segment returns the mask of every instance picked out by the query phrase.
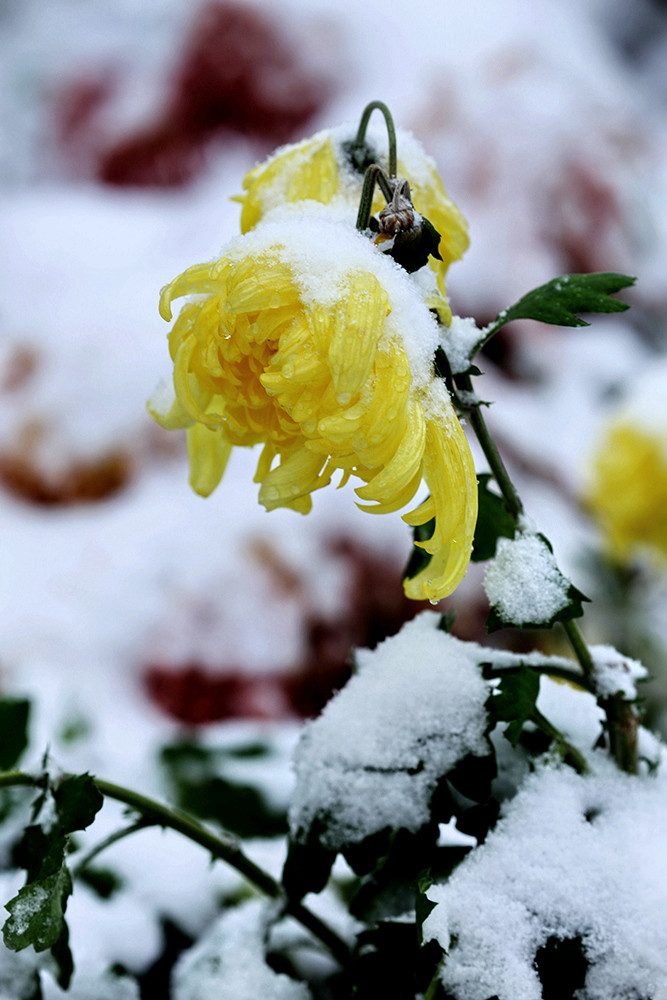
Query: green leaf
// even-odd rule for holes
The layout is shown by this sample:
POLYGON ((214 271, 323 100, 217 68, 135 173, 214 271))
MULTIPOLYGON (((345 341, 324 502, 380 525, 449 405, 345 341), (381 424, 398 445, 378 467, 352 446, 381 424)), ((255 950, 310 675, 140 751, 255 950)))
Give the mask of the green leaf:
POLYGON ((432 555, 414 543, 428 540, 432 536, 435 529, 435 518, 413 528, 413 547, 402 577, 403 580, 408 580, 417 576, 422 570, 426 568, 432 559, 432 555))
POLYGON ((423 944, 423 925, 425 921, 437 904, 427 896, 427 892, 433 884, 434 880, 431 875, 431 871, 427 869, 420 874, 417 880, 415 906, 415 913, 417 926, 418 930, 419 944, 423 944))
POLYGON ((162 747, 160 759, 173 789, 175 805, 200 819, 217 821, 229 831, 240 836, 272 836, 286 832, 287 824, 284 811, 277 809, 268 799, 261 788, 228 779, 223 773, 228 767, 227 752, 208 748, 190 740, 184 740, 162 747))
POLYGON ((0 700, 0 733, 2 733, 2 739, 0 743, 0 770, 10 770, 15 766, 26 748, 28 741, 27 729, 30 710, 30 702, 26 699, 16 699, 8 698, 0 700))
POLYGON ((498 538, 503 537, 514 538, 516 525, 514 519, 508 510, 502 497, 489 489, 488 483, 492 478, 489 473, 479 474, 478 481, 478 516, 471 557, 472 561, 485 561, 491 559, 495 554, 498 538))
POLYGON ((538 673, 523 666, 519 672, 503 676, 494 692, 487 703, 487 707, 493 718, 510 723, 504 730, 504 735, 515 748, 518 744, 525 722, 533 716, 536 708, 536 701, 539 694, 540 680, 538 673))
MULTIPOLYGON (((544 571, 548 575, 550 586, 556 585, 564 590, 564 604, 549 617, 537 617, 541 609, 535 606, 533 572, 529 558, 527 565, 527 576, 522 567, 522 563, 516 556, 508 570, 512 574, 513 588, 527 597, 527 604, 522 600, 516 604, 512 618, 501 607, 493 605, 485 623, 486 631, 490 633, 508 627, 540 630, 550 628, 557 622, 568 621, 583 615, 582 603, 590 600, 564 576, 555 562, 547 560, 544 571), (535 614, 535 618, 531 618, 531 610, 535 614), (520 612, 522 617, 518 618, 520 612)), ((549 553, 553 554, 553 549, 548 539, 539 532, 535 537, 539 539, 549 553)), ((510 544, 521 545, 528 536, 515 536, 515 542, 510 544)))
POLYGON ((31 944, 37 952, 46 950, 54 946, 61 937, 64 925, 64 913, 72 888, 71 875, 64 864, 60 869, 43 879, 32 882, 23 887, 15 897, 5 905, 10 915, 3 928, 4 943, 12 950, 19 951, 31 944))
POLYGON ((66 833, 84 829, 92 823, 97 813, 103 804, 103 797, 91 776, 87 773, 68 777, 61 781, 54 790, 54 795, 58 816, 62 829, 66 833))
POLYGON ((63 990, 67 990, 69 986, 74 969, 73 957, 69 945, 69 929, 65 920, 63 920, 61 932, 58 938, 51 947, 51 954, 56 964, 58 971, 56 978, 59 985, 63 990))
POLYGON ((23 835, 13 851, 12 861, 17 867, 26 869, 27 874, 27 881, 31 882, 42 879, 56 871, 62 866, 66 854, 67 838, 56 822, 47 833, 41 825, 29 825, 24 830, 23 835))
POLYGON ((554 325, 578 327, 590 325, 577 314, 582 313, 611 313, 624 311, 629 308, 627 303, 609 297, 610 295, 634 284, 636 278, 610 271, 586 274, 570 274, 559 277, 529 292, 514 305, 501 313, 491 325, 490 330, 495 331, 510 321, 524 318, 537 320, 554 325))
POLYGON ((492 607, 485 622, 486 631, 490 634, 499 630, 510 627, 514 628, 540 630, 551 628, 555 623, 567 621, 583 616, 583 602, 591 601, 580 590, 570 583, 566 591, 567 603, 548 620, 531 622, 526 621, 516 622, 506 619, 498 609, 492 607))

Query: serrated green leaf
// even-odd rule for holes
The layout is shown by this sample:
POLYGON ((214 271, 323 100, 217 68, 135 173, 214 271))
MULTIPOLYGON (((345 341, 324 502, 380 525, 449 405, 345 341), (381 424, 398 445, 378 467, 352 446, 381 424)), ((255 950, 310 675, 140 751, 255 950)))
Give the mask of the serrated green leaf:
POLYGON ((26 869, 27 874, 27 881, 32 882, 46 877, 59 870, 64 861, 67 844, 67 839, 58 824, 54 824, 47 832, 41 825, 30 825, 26 827, 20 840, 15 846, 12 857, 12 861, 17 867, 26 869))
POLYGON ((539 694, 540 680, 538 673, 523 666, 519 671, 502 677, 498 686, 486 704, 494 720, 510 723, 504 730, 504 735, 515 748, 518 744, 525 722, 532 717, 535 711, 537 698, 539 694))
POLYGON ((63 990, 67 990, 69 986, 74 969, 73 957, 69 945, 69 929, 66 921, 63 919, 61 932, 58 938, 51 947, 51 954, 56 964, 58 972, 56 978, 59 985, 63 990))
POLYGON ((472 561, 485 561, 492 558, 495 554, 497 543, 499 537, 514 537, 516 527, 514 519, 508 510, 502 497, 489 489, 490 474, 486 473, 478 475, 478 515, 471 557, 472 561))
POLYGON ((584 313, 610 313, 626 311, 629 304, 609 297, 624 288, 634 284, 636 278, 613 272, 599 272, 587 274, 570 274, 556 278, 526 294, 514 305, 500 314, 492 324, 490 329, 495 331, 510 321, 524 318, 537 320, 554 325, 578 327, 590 325, 578 315, 584 313))
POLYGON ((66 834, 78 830, 83 830, 92 823, 104 800, 93 779, 88 773, 68 777, 61 781, 54 790, 54 797, 61 827, 66 834))
POLYGON ((6 909, 11 913, 3 928, 4 943, 12 950, 19 951, 31 944, 37 952, 49 949, 57 943, 63 931, 65 910, 68 898, 72 890, 71 876, 66 866, 62 865, 60 869, 45 878, 30 883, 23 887, 15 897, 6 904, 6 909))
POLYGON ((0 700, 0 733, 2 733, 2 739, 0 743, 0 770, 10 770, 15 766, 27 746, 28 740, 28 724, 30 709, 30 702, 26 699, 17 699, 7 698, 0 700))

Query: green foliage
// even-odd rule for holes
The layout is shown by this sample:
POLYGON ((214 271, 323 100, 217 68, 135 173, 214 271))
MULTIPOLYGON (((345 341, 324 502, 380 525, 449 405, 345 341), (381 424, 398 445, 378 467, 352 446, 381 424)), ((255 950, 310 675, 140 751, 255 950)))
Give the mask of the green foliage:
POLYGON ((478 475, 478 517, 475 533, 471 558, 474 561, 485 561, 491 559, 495 554, 498 538, 503 537, 514 538, 516 526, 514 520, 501 496, 489 488, 489 484, 493 477, 487 473, 478 475))
POLYGON ((584 274, 570 274, 556 278, 529 292, 510 308, 501 312, 491 325, 490 330, 495 332, 510 321, 524 318, 537 320, 553 325, 579 327, 590 325, 578 315, 584 313, 611 313, 624 311, 629 308, 628 304, 619 300, 610 298, 611 295, 635 283, 634 277, 611 272, 599 272, 584 274))
POLYGON ((7 948, 18 951, 31 944, 37 952, 50 949, 58 969, 58 981, 63 988, 67 988, 73 971, 73 963, 69 945, 65 911, 72 888, 72 880, 66 862, 72 832, 87 828, 93 820, 103 800, 90 775, 84 774, 53 781, 47 774, 44 779, 44 786, 33 807, 33 823, 26 828, 14 851, 14 862, 26 871, 26 883, 6 905, 10 915, 2 930, 7 948), (43 812, 43 823, 36 822, 43 812))
POLYGON ((493 719, 497 722, 508 722, 504 734, 514 748, 519 744, 525 722, 534 717, 540 684, 539 674, 523 665, 518 672, 505 674, 490 697, 487 706, 493 719))
POLYGON ((240 747, 210 749, 192 740, 182 740, 166 746, 161 750, 160 761, 167 775, 176 806, 201 819, 217 821, 227 830, 240 836, 271 836, 287 832, 285 813, 275 808, 255 786, 230 778, 227 760, 258 759, 268 754, 268 747, 255 743, 240 747))
POLYGON ((0 743, 0 770, 8 770, 15 767, 27 746, 28 740, 28 725, 30 710, 30 702, 26 699, 0 698, 0 732, 2 736, 0 743))
POLYGON ((11 914, 4 927, 4 943, 10 948, 18 951, 32 944, 37 952, 51 948, 61 937, 64 924, 64 914, 68 898, 72 890, 71 875, 63 863, 57 870, 44 878, 33 881, 25 885, 14 898, 6 904, 6 908, 11 914))

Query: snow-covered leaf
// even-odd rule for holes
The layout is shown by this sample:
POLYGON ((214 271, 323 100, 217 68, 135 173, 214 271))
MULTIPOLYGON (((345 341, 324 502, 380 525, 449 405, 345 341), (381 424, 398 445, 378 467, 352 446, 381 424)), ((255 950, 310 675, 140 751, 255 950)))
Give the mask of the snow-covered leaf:
POLYGON ((20 950, 31 944, 37 952, 49 949, 58 941, 63 929, 66 904, 72 889, 71 875, 64 865, 44 879, 27 884, 5 905, 10 915, 3 928, 4 943, 13 950, 20 950))
POLYGON ((512 539, 502 538, 498 540, 496 554, 487 567, 484 579, 484 587, 492 609, 486 621, 487 632, 491 632, 507 627, 534 628, 550 628, 555 622, 572 620, 583 615, 582 602, 588 600, 560 571, 548 541, 541 534, 523 533, 512 539))

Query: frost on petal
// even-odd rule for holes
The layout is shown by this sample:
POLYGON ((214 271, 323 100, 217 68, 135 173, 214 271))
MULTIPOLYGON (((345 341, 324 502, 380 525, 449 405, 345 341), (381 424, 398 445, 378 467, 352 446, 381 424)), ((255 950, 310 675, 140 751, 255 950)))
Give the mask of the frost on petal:
POLYGON ((235 198, 242 203, 241 230, 244 234, 256 226, 262 216, 278 205, 303 200, 311 200, 327 203, 331 201, 338 191, 338 166, 330 136, 326 134, 320 135, 278 151, 267 161, 258 165, 246 175, 243 182, 244 194, 235 198))
POLYGON ((290 828, 296 841, 306 840, 313 824, 321 824, 321 843, 334 851, 346 843, 355 843, 387 827, 416 831, 429 820, 429 803, 437 782, 468 754, 484 755, 489 751, 484 736, 487 718, 484 706, 488 691, 477 667, 478 649, 438 630, 439 616, 428 611, 404 626, 398 635, 384 641, 373 651, 358 651, 356 658, 358 672, 326 706, 321 716, 306 728, 295 755, 297 783, 290 811, 290 828))

